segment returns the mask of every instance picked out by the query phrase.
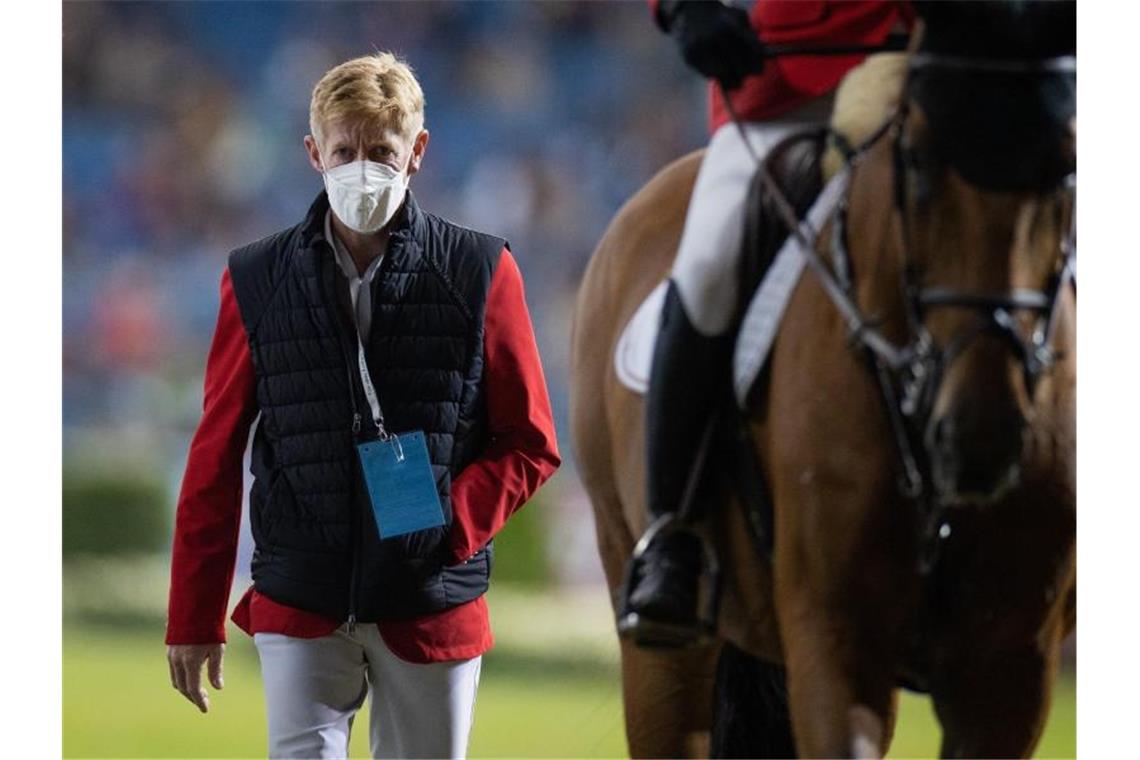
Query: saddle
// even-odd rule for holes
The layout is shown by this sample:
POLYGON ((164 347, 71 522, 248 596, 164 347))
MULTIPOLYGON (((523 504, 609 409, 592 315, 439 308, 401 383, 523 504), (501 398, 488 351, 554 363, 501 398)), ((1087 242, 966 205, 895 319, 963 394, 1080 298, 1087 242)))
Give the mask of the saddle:
MULTIPOLYGON (((761 187, 757 174, 750 185, 746 205, 740 265, 736 329, 742 316, 788 233, 786 226, 780 223, 761 187)), ((822 184, 820 165, 826 131, 822 129, 792 135, 776 145, 766 157, 765 163, 800 215, 804 214, 818 194, 822 184)), ((643 394, 647 391, 652 358, 667 282, 663 279, 641 303, 622 332, 615 347, 614 364, 615 373, 624 386, 638 394, 643 394)))
MULTIPOLYGON (((734 379, 736 398, 726 389, 710 448, 715 447, 716 456, 698 455, 697 462, 717 462, 698 474, 701 500, 709 498, 704 489, 717 485, 732 488, 739 495, 758 548, 769 557, 773 547, 771 504, 750 436, 748 422, 762 419, 769 375, 767 359, 786 302, 798 280, 800 269, 773 272, 773 264, 790 233, 764 189, 758 171, 750 185, 746 205, 739 276, 734 379), (763 335, 756 336, 752 323, 740 331, 745 313, 764 326, 763 335)), ((898 103, 906 73, 906 56, 895 52, 872 55, 846 75, 838 90, 830 127, 790 135, 774 147, 764 159, 768 170, 799 217, 806 216, 828 181, 843 167, 844 155, 874 132, 898 103)), ((634 393, 646 393, 666 283, 661 282, 635 312, 615 346, 614 367, 619 380, 634 393)))
MULTIPOLYGON (((906 54, 880 53, 869 56, 845 76, 836 93, 829 134, 821 130, 789 136, 772 150, 766 158, 769 170, 802 217, 826 181, 839 172, 851 147, 862 143, 880 126, 899 102, 906 73, 906 54)), ((643 394, 647 389, 652 356, 665 289, 664 281, 643 301, 623 331, 615 348, 614 367, 619 380, 632 391, 643 394)), ((744 255, 741 259, 741 279, 739 314, 743 313, 788 232, 763 205, 758 179, 754 179, 750 189, 745 220, 744 255)))
MULTIPOLYGON (((772 509, 758 460, 751 444, 748 422, 760 417, 767 378, 765 356, 748 355, 756 362, 746 403, 740 407, 728 384, 717 408, 715 428, 705 451, 698 453, 695 466, 704 468, 696 475, 700 502, 707 502, 711 495, 707 489, 733 488, 741 498, 758 548, 769 556, 772 548, 772 509)), ((763 185, 758 171, 748 189, 738 279, 740 286, 733 331, 739 331, 742 320, 789 234, 763 185)), ((823 186, 821 160, 826 144, 827 130, 822 128, 789 136, 772 148, 764 162, 799 218, 808 213, 823 186)), ((662 281, 639 306, 616 344, 614 358, 615 373, 623 385, 642 395, 648 388, 650 369, 667 282, 662 281)), ((782 306, 798 280, 798 275, 777 283, 774 320, 778 321, 782 306)))

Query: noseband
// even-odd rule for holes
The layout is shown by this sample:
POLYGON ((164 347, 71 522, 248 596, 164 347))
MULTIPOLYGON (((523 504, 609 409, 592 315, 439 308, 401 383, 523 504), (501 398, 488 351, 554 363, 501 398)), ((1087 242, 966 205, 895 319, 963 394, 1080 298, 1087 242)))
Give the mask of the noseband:
MULTIPOLYGON (((1076 175, 1066 176, 1063 185, 1073 196, 1072 216, 1058 249, 1058 264, 1048 285, 1042 290, 1017 289, 1002 293, 967 292, 941 286, 921 287, 919 272, 908 248, 907 180, 914 167, 907 160, 904 125, 910 85, 909 78, 898 111, 859 146, 853 148, 837 137, 836 144, 845 155, 847 177, 871 147, 888 135, 892 141, 894 187, 892 211, 902 223, 902 289, 907 328, 907 342, 898 345, 886 337, 855 300, 852 262, 847 246, 847 199, 841 202, 833 218, 830 266, 814 248, 814 230, 800 221, 764 162, 755 154, 723 88, 722 99, 757 165, 757 170, 779 216, 797 240, 808 265, 847 324, 849 345, 863 354, 881 392, 900 463, 899 490, 903 497, 921 506, 920 572, 927 573, 933 568, 941 541, 951 534, 946 505, 933 487, 931 454, 921 445, 943 377, 951 363, 982 335, 996 336, 1004 342, 1021 366, 1030 399, 1041 378, 1053 368, 1057 359, 1054 343, 1062 292, 1073 283, 1076 251, 1075 230, 1076 175), (938 345, 923 322, 927 312, 943 309, 967 310, 978 316, 971 327, 951 337, 945 345, 938 345), (1028 337, 1018 328, 1017 314, 1032 314, 1033 325, 1028 337)), ((972 72, 1013 74, 1068 73, 1076 70, 1074 56, 1029 60, 970 58, 918 52, 908 58, 908 70, 940 68, 972 72)))
MULTIPOLYGON (((980 336, 993 336, 1003 341, 1020 365, 1028 395, 1032 398, 1040 379, 1054 364, 1057 358, 1053 346, 1060 296, 1072 279, 1075 253, 1075 175, 1064 178, 1064 188, 1074 195, 1074 215, 1058 251, 1059 262, 1047 287, 1041 290, 1017 289, 1002 293, 971 292, 941 286, 921 287, 919 271, 910 252, 907 179, 913 167, 907 158, 903 125, 906 111, 905 102, 891 122, 893 169, 893 209, 902 226, 902 291, 910 340, 895 357, 876 356, 877 361, 885 360, 901 391, 898 403, 899 410, 912 428, 923 429, 929 420, 941 381, 951 363, 980 336), (925 314, 938 308, 973 311, 977 318, 969 328, 956 334, 943 346, 938 346, 925 326, 925 314), (1016 316, 1019 312, 1033 315, 1033 326, 1027 338, 1019 328, 1016 316)), ((904 489, 908 496, 918 496, 927 490, 924 476, 910 481, 904 489)), ((846 240, 846 214, 837 218, 840 228, 836 239, 846 240)), ((845 245, 832 254, 850 257, 845 245)), ((838 272, 850 272, 849 260, 838 272)), ((853 285, 849 280, 843 283, 849 294, 853 285)), ((921 65, 934 65, 928 55, 921 65)), ((956 58, 953 66, 964 65, 956 58)))

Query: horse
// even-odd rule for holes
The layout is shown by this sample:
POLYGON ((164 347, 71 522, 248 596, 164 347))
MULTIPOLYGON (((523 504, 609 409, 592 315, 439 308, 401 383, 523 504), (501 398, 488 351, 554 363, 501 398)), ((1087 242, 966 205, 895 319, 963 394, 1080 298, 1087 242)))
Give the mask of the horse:
MULTIPOLYGON (((771 508, 771 552, 758 550, 753 517, 738 488, 701 491, 717 502, 699 527, 721 557, 715 638, 683 650, 642 649, 620 641, 626 735, 631 756, 699 756, 715 751, 760 755, 766 750, 714 747, 714 696, 744 661, 761 677, 779 680, 759 707, 737 706, 737 721, 788 734, 794 744, 777 755, 880 757, 889 747, 900 686, 929 693, 942 729, 943 756, 1028 756, 1044 728, 1062 640, 1075 626, 1075 139, 1075 12, 1065 4, 933 3, 920 8, 919 41, 906 56, 888 118, 855 142, 833 138, 846 188, 842 209, 814 231, 787 215, 786 181, 759 167, 760 200, 798 242, 807 265, 793 288, 760 381, 748 395, 737 442, 755 456, 771 508)), ((669 272, 701 157, 698 150, 663 168, 618 211, 592 255, 578 292, 571 341, 571 424, 580 475, 592 504, 600 557, 617 615, 629 556, 646 528, 643 397, 618 381, 614 349, 632 314, 669 272)))

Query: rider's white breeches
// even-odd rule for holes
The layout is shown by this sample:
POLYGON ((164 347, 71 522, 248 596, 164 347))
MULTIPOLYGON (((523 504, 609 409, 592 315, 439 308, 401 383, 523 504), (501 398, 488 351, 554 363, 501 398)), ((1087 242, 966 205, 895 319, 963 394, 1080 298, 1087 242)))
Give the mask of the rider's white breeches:
MULTIPOLYGON (((735 125, 730 122, 719 128, 710 141, 693 190, 677 255, 670 275, 677 285, 683 305, 695 328, 709 336, 722 334, 730 324, 737 304, 738 274, 747 191, 755 170, 755 165, 735 125)), ((832 99, 830 94, 816 99, 797 109, 772 120, 743 124, 748 140, 756 154, 763 158, 772 147, 789 134, 825 124, 830 114, 832 99)))

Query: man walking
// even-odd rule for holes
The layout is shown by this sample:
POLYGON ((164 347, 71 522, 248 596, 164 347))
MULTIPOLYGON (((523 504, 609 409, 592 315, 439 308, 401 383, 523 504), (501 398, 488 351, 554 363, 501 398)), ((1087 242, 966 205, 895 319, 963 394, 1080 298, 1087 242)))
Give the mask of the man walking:
POLYGON ((213 688, 222 688, 225 612, 233 576, 242 498, 242 460, 250 426, 260 414, 251 449, 250 521, 254 539, 253 582, 233 612, 233 622, 255 638, 265 687, 270 757, 346 757, 353 716, 371 693, 370 746, 374 757, 464 757, 482 656, 493 643, 483 594, 488 588, 495 533, 559 466, 550 406, 518 269, 504 240, 455 225, 421 209, 406 186, 422 164, 428 142, 422 91, 410 68, 387 52, 347 61, 326 73, 312 92, 307 156, 326 186, 299 224, 232 252, 222 276, 220 314, 207 361, 203 417, 194 436, 177 509, 166 642, 172 684, 204 713, 210 704, 200 676, 204 664, 213 688))

